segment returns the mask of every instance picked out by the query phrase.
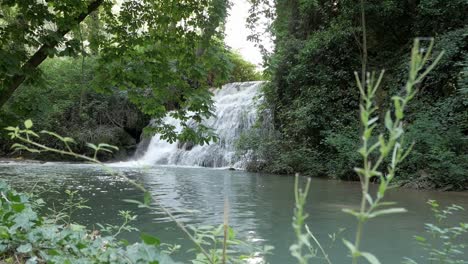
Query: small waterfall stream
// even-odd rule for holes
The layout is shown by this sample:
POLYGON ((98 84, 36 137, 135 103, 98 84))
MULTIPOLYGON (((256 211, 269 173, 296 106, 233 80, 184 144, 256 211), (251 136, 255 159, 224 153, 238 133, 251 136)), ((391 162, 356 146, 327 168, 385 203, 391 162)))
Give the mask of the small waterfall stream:
MULTIPOLYGON (((259 92, 263 82, 246 82, 242 83, 233 83, 225 85, 221 89, 217 89, 214 94, 215 115, 207 120, 203 121, 203 124, 213 129, 219 138, 218 142, 201 146, 197 145, 189 148, 182 146, 176 142, 172 144, 162 139, 157 135, 153 136, 149 144, 146 152, 139 158, 138 162, 150 165, 165 165, 194 166, 213 167, 217 168, 224 167, 243 168, 245 163, 242 158, 235 156, 235 144, 241 133, 251 128, 256 120, 256 109, 255 98, 259 92)), ((179 121, 169 117, 164 121, 179 128, 179 121)))

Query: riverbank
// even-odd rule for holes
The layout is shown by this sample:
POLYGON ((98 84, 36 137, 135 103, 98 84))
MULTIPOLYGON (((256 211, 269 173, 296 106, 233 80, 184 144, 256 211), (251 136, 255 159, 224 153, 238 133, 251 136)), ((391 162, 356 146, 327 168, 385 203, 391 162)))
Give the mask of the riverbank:
MULTIPOLYGON (((161 204, 171 209, 179 220, 188 225, 217 225, 223 222, 224 198, 226 194, 229 198, 229 223, 239 237, 251 241, 256 241, 259 246, 270 245, 276 247, 272 255, 266 256, 269 263, 276 264, 293 263, 288 250, 295 238, 291 226, 294 204, 294 178, 275 175, 213 169, 154 166, 143 170, 133 167, 114 168, 133 178, 141 181, 161 204)), ((0 166, 0 178, 6 180, 13 186, 21 190, 30 190, 33 183, 36 187, 55 191, 42 198, 49 204, 58 204, 66 199, 65 190, 77 190, 82 197, 88 200, 91 208, 75 213, 74 221, 91 228, 97 223, 108 223, 116 226, 121 223, 117 215, 119 210, 130 210, 138 216, 133 225, 145 233, 154 234, 163 242, 180 244, 182 248, 176 259, 186 264, 193 256, 184 250, 193 246, 177 228, 176 224, 156 210, 140 208, 122 199, 142 199, 141 192, 132 188, 129 184, 99 167, 94 165, 64 164, 48 164, 48 165, 32 164, 21 166, 0 166)), ((434 222, 427 200, 435 199, 443 206, 455 203, 468 208, 467 193, 424 191, 418 191, 396 188, 389 191, 386 200, 397 202, 399 206, 406 208, 410 213, 394 215, 388 218, 377 218, 370 222, 366 230, 371 234, 380 234, 376 236, 365 236, 364 247, 378 256, 383 263, 400 263, 402 256, 418 258, 422 253, 411 237, 424 234, 424 223, 434 222), (384 241, 392 241, 392 248, 380 242, 384 241)), ((359 183, 312 178, 309 198, 305 209, 311 216, 305 221, 320 241, 329 242, 327 235, 337 233, 340 228, 347 228, 340 235, 337 246, 329 249, 329 255, 334 257, 334 263, 347 263, 349 259, 340 241, 342 237, 352 237, 355 223, 352 218, 342 212, 342 208, 355 208, 359 204, 361 192, 359 183)), ((123 234, 122 237, 133 243, 139 239, 139 232, 123 234)), ((450 218, 454 221, 462 221, 468 216, 465 211, 450 218)), ((377 186, 371 185, 372 192, 376 191, 377 186)))

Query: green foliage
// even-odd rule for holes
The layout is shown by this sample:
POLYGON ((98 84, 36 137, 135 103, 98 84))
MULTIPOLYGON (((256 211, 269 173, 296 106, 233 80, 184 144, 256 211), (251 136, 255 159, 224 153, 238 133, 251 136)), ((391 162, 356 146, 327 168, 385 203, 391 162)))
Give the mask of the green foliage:
MULTIPOLYGON (((382 201, 402 161, 406 159, 414 145, 405 148, 403 144, 405 131, 403 125, 408 103, 414 99, 417 93, 416 86, 421 83, 442 58, 443 52, 434 61, 430 61, 434 40, 430 40, 427 49, 422 49, 421 40, 415 39, 411 54, 409 76, 405 86, 405 91, 403 95, 392 97, 393 104, 391 109, 386 112, 384 119, 385 131, 375 135, 379 124, 379 118, 376 113, 378 109, 375 105, 375 98, 384 76, 383 70, 378 77, 373 73, 362 74, 365 79, 361 80, 357 72, 355 74, 357 85, 361 94, 360 115, 362 144, 358 151, 362 158, 362 166, 354 169, 360 178, 362 191, 360 210, 344 209, 342 211, 355 217, 357 221, 356 233, 354 243, 343 238, 343 243, 348 249, 353 264, 357 264, 360 258, 364 258, 370 264, 380 264, 378 258, 371 253, 362 251, 361 244, 365 223, 373 218, 385 216, 391 214, 407 212, 404 208, 393 207, 395 203, 382 201), (371 178, 379 178, 379 184, 375 195, 371 195, 370 184, 371 178), (382 172, 380 167, 386 167, 386 171, 382 172), (383 163, 388 159, 388 164, 383 163)), ((426 224, 426 228, 433 238, 442 242, 439 249, 423 237, 415 237, 429 255, 426 260, 430 262, 447 263, 467 263, 460 259, 467 244, 457 244, 455 239, 468 232, 468 225, 461 222, 459 226, 444 228, 431 224, 426 224)), ((296 173, 295 190, 295 208, 293 220, 293 227, 296 234, 297 242, 290 247, 291 253, 300 263, 307 264, 309 259, 317 255, 309 239, 313 238, 326 260, 330 263, 328 256, 305 224, 308 234, 302 231, 307 214, 303 211, 310 185, 310 178, 307 183, 304 191, 298 188, 299 177, 296 173), (304 253, 303 248, 307 248, 310 252, 304 253)), ((453 205, 448 207, 444 210, 440 210, 438 205, 434 200, 429 202, 439 224, 455 211, 463 210, 461 206, 453 205)), ((406 259, 405 264, 416 264, 414 260, 406 259)))
POLYGON ((466 112, 462 110, 466 107, 460 102, 461 98, 446 98, 435 103, 431 109, 415 114, 415 120, 408 130, 407 139, 416 142, 413 153, 403 165, 401 169, 402 181, 406 181, 409 186, 432 188, 461 189, 465 188, 468 180, 466 177, 468 170, 467 144, 463 130, 464 124, 468 118, 466 112), (442 133, 434 133, 434 131, 439 131, 442 133))
MULTIPOLYGON (((207 89, 222 82, 228 78, 228 60, 222 40, 223 25, 230 3, 225 0, 189 1, 185 2, 161 0, 126 1, 118 4, 107 0, 82 0, 80 1, 49 1, 45 4, 41 2, 15 1, 0 1, 2 13, 0 17, 1 50, 0 73, 0 107, 2 107, 21 83, 26 79, 37 84, 43 71, 37 67, 48 57, 85 56, 89 53, 96 55, 96 64, 92 70, 93 76, 86 82, 75 81, 88 88, 91 83, 97 90, 112 93, 129 101, 143 113, 156 120, 154 130, 173 140, 190 136, 195 143, 207 141, 204 135, 200 135, 188 123, 189 119, 199 123, 202 118, 211 116, 211 94, 207 89), (161 120, 172 110, 175 118, 180 119, 183 130, 179 134, 162 124, 161 120)), ((106 127, 101 135, 113 134, 114 138, 120 135, 114 127, 106 127)), ((73 107, 81 114, 84 91, 81 87, 80 107, 73 107)), ((199 125, 202 132, 207 129, 199 125)))
POLYGON ((294 215, 292 225, 295 232, 296 238, 296 242, 290 246, 290 251, 292 256, 297 259, 298 263, 303 264, 307 264, 308 260, 316 256, 316 253, 311 249, 309 254, 309 252, 305 253, 304 250, 308 250, 312 248, 309 235, 302 230, 305 224, 305 221, 308 216, 308 214, 304 212, 304 208, 309 191, 310 185, 310 180, 309 178, 306 184, 304 190, 299 188, 299 177, 300 176, 296 175, 294 192, 295 196, 295 202, 294 215))
MULTIPOLYGON (((216 87, 228 81, 256 80, 260 78, 254 66, 229 50, 223 43, 223 25, 230 3, 225 0, 191 1, 127 1, 120 3, 104 0, 83 0, 79 1, 50 1, 46 4, 9 1, 0 1, 1 11, 0 21, 1 29, 0 91, 2 95, 0 105, 4 110, 0 115, 0 126, 11 126, 18 120, 33 118, 41 129, 63 133, 73 132, 82 153, 87 149, 85 142, 106 142, 121 147, 118 156, 128 156, 140 138, 143 127, 147 125, 151 116, 153 126, 146 131, 160 134, 169 141, 190 141, 196 144, 206 144, 217 139, 209 128, 197 123, 213 114, 210 87, 216 87), (163 119, 168 114, 181 121, 182 131, 174 131, 174 127, 164 124, 163 119), (10 90, 23 79, 27 81, 11 97, 10 90), (9 104, 4 107, 4 100, 9 99, 9 104)), ((2 146, 10 145, 6 142, 2 146)))
MULTIPOLYGON (((171 211, 163 205, 158 204, 158 209, 163 211, 187 236, 194 244, 194 248, 198 253, 193 263, 208 263, 212 264, 221 263, 241 263, 246 259, 260 253, 267 254, 272 248, 268 246, 258 248, 248 243, 235 239, 235 233, 228 227, 226 218, 225 223, 221 228, 207 227, 197 228, 192 226, 187 228, 184 224, 177 220, 171 211), (231 246, 236 246, 235 251, 231 250, 231 246), (220 233, 223 228, 225 232, 220 233)), ((53 132, 45 131, 37 133, 32 130, 34 125, 32 121, 28 119, 24 122, 23 126, 11 127, 6 127, 5 129, 12 140, 19 142, 12 145, 12 149, 18 150, 22 150, 35 153, 46 152, 50 152, 73 157, 82 161, 85 161, 104 166, 97 158, 99 152, 111 152, 117 148, 109 144, 101 143, 97 145, 88 143, 89 147, 95 151, 92 157, 77 153, 73 149, 69 144, 75 141, 73 138, 61 136, 53 132), (53 135, 63 144, 61 149, 49 147, 35 141, 40 138, 39 134, 53 135)), ((67 191, 68 199, 64 204, 64 208, 59 211, 55 211, 55 223, 61 220, 70 225, 71 215, 78 209, 88 208, 84 205, 85 201, 74 191, 67 191)), ((114 172, 108 168, 111 173, 115 176, 125 180, 143 193, 143 201, 127 199, 123 201, 138 205, 139 208, 155 209, 156 200, 147 189, 143 185, 121 173, 114 172)), ((120 211, 119 214, 123 217, 124 221, 121 226, 104 225, 98 224, 104 233, 109 233, 116 232, 111 236, 114 238, 123 231, 134 231, 135 229, 128 225, 130 222, 135 220, 136 216, 131 215, 128 211, 120 211)), ((141 237, 145 245, 160 246, 160 240, 148 234, 142 234, 141 237)), ((157 252, 171 252, 178 249, 178 246, 170 246, 157 252)), ((159 253, 155 255, 155 252, 145 252, 150 256, 159 256, 159 253)), ((141 258, 142 263, 153 263, 141 258)))
POLYGON ((68 225, 72 225, 72 220, 75 212, 85 209, 90 209, 90 207, 86 205, 88 201, 80 196, 77 190, 73 191, 69 190, 66 190, 65 193, 67 195, 67 199, 63 204, 62 208, 59 209, 55 208, 49 208, 54 223, 64 222, 62 224, 68 225))
MULTIPOLYGON (((416 241, 424 250, 428 255, 423 257, 430 262, 452 264, 466 264, 468 261, 462 259, 465 254, 464 251, 468 245, 461 239, 468 234, 468 223, 462 222, 454 226, 449 226, 447 222, 449 217, 459 211, 465 210, 463 207, 456 205, 451 205, 441 210, 437 201, 429 200, 428 202, 437 221, 436 224, 428 223, 425 224, 425 229, 429 236, 430 237, 415 236, 416 241)), ((418 264, 414 259, 405 258, 405 264, 418 264)))
MULTIPOLYGON (((153 243, 148 243, 145 239, 141 243, 129 244, 124 241, 119 241, 115 237, 123 228, 116 233, 102 237, 99 230, 88 230, 83 226, 75 223, 59 224, 54 220, 35 213, 41 209, 36 203, 31 202, 28 195, 14 191, 5 182, 0 182, 0 202, 2 209, 0 213, 0 234, 1 238, 0 247, 0 259, 6 263, 136 263, 174 263, 167 255, 162 254, 160 248, 153 243)), ((128 213, 125 213, 123 227, 128 221, 128 213)), ((104 233, 110 229, 103 229, 104 233)))
POLYGON ((404 129, 403 124, 408 103, 413 100, 417 93, 416 87, 431 71, 442 57, 443 53, 438 56, 434 61, 429 62, 434 42, 432 38, 426 49, 419 39, 415 39, 411 53, 409 72, 404 94, 392 97, 393 104, 391 109, 387 110, 384 120, 385 131, 376 136, 375 131, 379 123, 379 118, 376 114, 377 110, 375 103, 375 97, 381 84, 384 74, 383 70, 377 78, 375 73, 368 73, 362 77, 366 78, 362 81, 356 71, 355 75, 357 85, 361 94, 360 115, 362 130, 361 136, 362 144, 358 151, 362 158, 363 165, 354 169, 358 175, 361 182, 362 192, 360 210, 344 209, 343 211, 356 217, 358 223, 354 243, 343 240, 351 255, 353 264, 358 263, 358 259, 362 257, 372 264, 380 264, 378 258, 368 252, 362 252, 360 248, 364 225, 368 220, 383 215, 406 212, 404 208, 391 207, 394 203, 382 202, 384 196, 396 174, 397 169, 402 161, 409 155, 413 145, 405 148, 402 144, 404 139, 404 129), (371 195, 369 187, 372 178, 379 178, 379 185, 375 197, 371 195), (380 171, 383 163, 387 158, 389 163, 385 172, 380 171))
MULTIPOLYGON (((261 7, 268 5, 266 0, 253 1, 251 23, 257 21, 254 17, 264 15, 273 20, 272 29, 275 40, 275 52, 266 60, 271 81, 265 88, 266 107, 270 108, 274 126, 279 140, 272 150, 271 162, 280 162, 283 168, 290 166, 285 155, 293 157, 302 155, 305 149, 312 153, 314 158, 303 161, 317 166, 294 166, 284 172, 297 172, 310 175, 324 175, 335 178, 358 180, 349 168, 357 163, 358 155, 352 150, 356 145, 356 135, 359 119, 359 93, 351 87, 355 84, 351 69, 361 68, 362 46, 362 34, 360 5, 348 0, 336 2, 311 0, 275 1, 276 12, 272 14, 261 7)), ((368 60, 367 69, 371 71, 378 68, 385 68, 388 74, 384 78, 384 85, 375 96, 376 106, 382 110, 393 103, 388 94, 399 94, 405 84, 408 72, 409 45, 414 36, 434 36, 436 53, 445 50, 445 55, 434 69, 418 87, 420 91, 408 111, 408 133, 406 142, 415 141, 415 155, 402 164, 402 180, 408 182, 423 178, 428 182, 424 184, 418 184, 414 187, 465 189, 467 180, 466 157, 466 141, 463 136, 466 130, 466 109, 465 77, 467 42, 467 18, 463 13, 466 0, 457 0, 448 2, 440 0, 409 1, 389 0, 382 1, 366 0, 364 7, 366 15, 368 60)), ((377 114, 382 120, 386 113, 377 109, 377 114)), ((266 163, 263 168, 269 169, 273 163, 266 163)), ((382 125, 378 130, 386 129, 382 125)))
MULTIPOLYGON (((127 91, 120 91, 116 88, 111 88, 105 93, 96 92, 91 86, 97 82, 96 69, 98 67, 98 56, 73 58, 68 57, 48 59, 39 68, 43 73, 43 82, 36 84, 26 84, 19 90, 14 95, 0 113, 0 126, 15 126, 17 121, 30 118, 35 120, 36 127, 61 134, 67 134, 76 139, 78 152, 92 154, 86 143, 106 142, 119 147, 119 151, 112 156, 119 158, 124 158, 130 155, 139 141, 143 130, 149 123, 150 117, 146 115, 131 102, 127 91)), ((206 144, 216 140, 216 135, 208 128, 201 126, 192 126, 178 134, 174 132, 174 128, 164 124, 161 119, 153 120, 154 127, 148 127, 146 132, 153 133, 161 132, 162 136, 170 141, 180 140, 206 144)), ((229 79, 233 81, 255 80, 259 78, 258 74, 254 71, 255 67, 227 50, 222 45, 216 44, 217 54, 212 56, 220 56, 219 69, 232 64, 233 68, 228 70, 229 79)), ((194 121, 199 122, 203 116, 196 114, 192 115, 191 120, 185 118, 184 113, 189 110, 194 110, 195 104, 177 112, 169 113, 175 117, 186 121, 182 122, 188 126, 194 121)), ((174 104, 172 92, 165 95, 156 95, 164 106, 160 108, 162 112, 183 106, 174 104)), ((211 96, 207 90, 198 95, 193 94, 192 99, 201 103, 211 96)), ((8 153, 8 140, 0 133, 0 152, 8 153)), ((41 155, 46 159, 62 159, 63 157, 41 155)), ((47 144, 53 146, 58 146, 61 142, 53 140, 47 144)), ((212 73, 213 78, 226 79, 212 73)), ((110 153, 99 158, 111 158, 110 153)), ((142 74, 134 78, 144 78, 142 74)), ((215 48, 211 48, 206 52, 210 52, 215 48)), ((215 82, 209 85, 217 85, 215 82)))
MULTIPOLYGON (((226 58, 223 46, 218 44, 222 37, 222 27, 229 3, 225 0, 191 1, 184 3, 177 1, 148 1, 130 1, 122 4, 119 17, 108 10, 104 13, 102 19, 106 26, 106 46, 101 50, 94 86, 101 91, 112 91, 116 89, 127 91, 127 96, 141 111, 155 119, 152 131, 160 133, 171 141, 178 139, 188 141, 187 135, 192 136, 191 141, 198 143, 205 142, 205 137, 194 132, 188 121, 192 120, 198 123, 204 118, 211 116, 211 94, 208 89, 227 77, 226 58), (174 111, 169 115, 181 121, 182 130, 179 134, 161 122, 169 111, 174 111)), ((207 130, 200 123, 197 127, 202 130, 207 130)))
POLYGON ((228 54, 229 61, 232 64, 230 72, 229 82, 240 82, 255 81, 259 81, 263 79, 260 73, 256 69, 255 65, 245 60, 239 53, 231 50, 228 54))
MULTIPOLYGON (((15 143, 10 147, 14 152, 23 151, 31 153, 52 153, 72 157, 78 159, 100 164, 102 163, 97 158, 99 154, 108 152, 112 154, 113 150, 118 150, 118 147, 104 143, 100 143, 96 145, 91 143, 85 143, 93 152, 93 156, 91 157, 75 152, 73 144, 77 144, 73 138, 61 136, 53 132, 43 130, 37 133, 33 129, 33 122, 29 119, 23 122, 23 126, 10 127, 6 127, 5 130, 8 131, 8 135, 12 141, 22 142, 20 143, 15 143), (42 144, 36 141, 41 139, 41 135, 44 135, 55 138, 61 145, 60 149, 52 147, 42 144)), ((68 193, 73 198, 74 193, 68 193)))
POLYGON ((440 42, 435 45, 435 49, 444 49, 445 55, 434 69, 434 73, 429 75, 425 82, 429 87, 421 89, 421 94, 410 109, 410 118, 413 122, 408 128, 407 140, 416 142, 413 154, 402 166, 401 171, 402 178, 411 186, 425 188, 440 188, 457 190, 466 188, 468 181, 467 153, 468 147, 465 132, 468 125, 468 115, 465 110, 467 105, 467 94, 462 92, 466 85, 459 79, 464 71, 463 66, 467 62, 466 53, 465 35, 466 29, 451 31, 435 39, 440 42), (424 111, 417 111, 424 108, 424 111))
MULTIPOLYGON (((141 113, 128 99, 124 93, 116 93, 105 95, 97 93, 89 89, 89 84, 94 75, 93 70, 96 64, 95 59, 91 58, 86 58, 83 65, 81 59, 65 58, 48 59, 40 68, 44 73, 44 83, 40 85, 24 85, 0 112, 0 123, 3 127, 8 126, 16 126, 18 121, 30 118, 35 121, 35 127, 41 130, 55 131, 60 134, 67 134, 76 140, 77 152, 93 154, 86 144, 88 142, 105 142, 118 146, 120 150, 115 156, 129 156, 139 140, 143 129, 149 123, 149 118, 141 113)), ((9 153, 8 147, 12 143, 0 132, 1 152, 9 153)), ((61 144, 60 140, 51 136, 48 146, 57 146, 61 144)), ((42 155, 42 158, 53 159, 62 159, 65 157, 42 155)), ((102 158, 111 158, 111 154, 105 154, 102 158)))
POLYGON ((290 140, 283 138, 279 132, 274 130, 270 111, 262 108, 264 105, 260 104, 258 112, 259 118, 253 128, 241 134, 239 138, 236 142, 236 154, 241 156, 247 160, 247 170, 252 171, 266 171, 271 173, 284 174, 293 174, 296 170, 308 172, 308 175, 320 176, 322 171, 322 167, 318 153, 311 149, 306 147, 294 148, 285 148, 290 142, 292 147, 294 146, 290 140))
POLYGON ((351 168, 357 167, 361 159, 360 154, 354 150, 359 149, 359 140, 358 136, 359 132, 355 127, 346 127, 341 129, 341 133, 332 133, 325 138, 325 143, 333 148, 333 152, 324 154, 324 158, 330 160, 326 164, 325 170, 332 176, 329 177, 335 177, 340 176, 341 179, 351 180, 354 179, 354 173, 351 168))
POLYGON ((248 263, 248 260, 259 254, 263 256, 269 253, 272 249, 270 246, 258 247, 237 238, 233 228, 228 228, 226 240, 224 236, 224 225, 220 225, 218 226, 187 226, 193 232, 195 240, 201 245, 208 248, 209 258, 200 252, 195 248, 188 251, 196 251, 196 256, 191 262, 195 264, 212 263, 210 264, 225 263, 248 263), (223 246, 225 241, 227 245, 226 251, 227 255, 225 260, 223 260, 223 246))

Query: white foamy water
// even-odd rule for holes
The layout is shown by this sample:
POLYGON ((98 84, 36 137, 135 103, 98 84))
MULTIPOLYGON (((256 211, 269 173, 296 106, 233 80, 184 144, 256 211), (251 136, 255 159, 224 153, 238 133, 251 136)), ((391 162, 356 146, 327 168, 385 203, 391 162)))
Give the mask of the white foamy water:
MULTIPOLYGON (((214 97, 215 115, 207 120, 203 121, 204 125, 213 129, 219 138, 218 142, 202 146, 196 145, 192 147, 186 144, 170 143, 156 135, 152 139, 145 154, 135 162, 138 164, 153 165, 197 166, 218 168, 227 167, 232 167, 240 169, 244 168, 244 162, 242 158, 235 155, 235 144, 241 134, 252 126, 256 120, 256 109, 255 98, 259 92, 263 82, 245 82, 228 84, 219 89, 214 92, 214 97)), ((179 121, 173 118, 167 117, 164 122, 175 126, 180 129, 179 121)))

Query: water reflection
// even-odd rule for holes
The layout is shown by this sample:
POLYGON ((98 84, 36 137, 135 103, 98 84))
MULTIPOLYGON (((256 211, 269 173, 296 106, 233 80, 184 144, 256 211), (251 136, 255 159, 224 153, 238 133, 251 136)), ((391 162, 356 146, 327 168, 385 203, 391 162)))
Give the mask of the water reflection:
MULTIPOLYGON (((176 217, 187 224, 204 225, 220 225, 223 221, 224 195, 229 196, 229 221, 231 226, 243 237, 259 245, 271 245, 275 246, 274 254, 268 257, 269 262, 275 264, 295 263, 289 255, 289 246, 294 240, 291 222, 294 199, 293 194, 293 178, 270 175, 253 174, 245 172, 195 168, 160 167, 142 168, 130 168, 120 167, 115 169, 143 183, 161 204, 173 211, 176 217)), ((28 190, 42 186, 48 190, 55 189, 60 193, 48 192, 46 199, 49 203, 59 204, 64 198, 62 194, 65 189, 80 190, 81 195, 89 199, 92 210, 83 211, 75 217, 77 221, 92 227, 96 222, 117 224, 121 221, 117 216, 118 210, 130 210, 139 215, 136 224, 140 231, 156 234, 163 241, 182 245, 185 249, 191 247, 179 229, 162 212, 143 209, 122 201, 124 199, 141 199, 142 194, 122 179, 113 176, 98 166, 75 164, 49 164, 0 165, 0 176, 18 188, 28 190)), ((464 193, 444 193, 407 190, 392 190, 387 198, 410 210, 407 214, 393 215, 372 221, 366 226, 363 247, 379 256, 383 263, 400 263, 404 256, 417 257, 421 253, 411 237, 423 233, 423 223, 432 221, 430 210, 425 204, 428 199, 436 199, 443 205, 455 203, 468 208, 468 195, 464 193)), ((360 184, 353 183, 313 179, 306 210, 310 215, 308 223, 312 230, 333 257, 334 263, 349 263, 340 237, 333 243, 328 234, 337 233, 341 227, 347 229, 341 235, 352 239, 355 222, 353 218, 341 212, 341 208, 354 208, 360 201, 360 184)), ((454 221, 466 220, 468 213, 464 213, 454 217, 454 221)), ((126 234, 126 239, 137 240, 138 233, 126 234)), ((177 258, 183 261, 192 255, 182 252, 177 258)), ((262 256, 251 262, 256 263, 262 256)))

